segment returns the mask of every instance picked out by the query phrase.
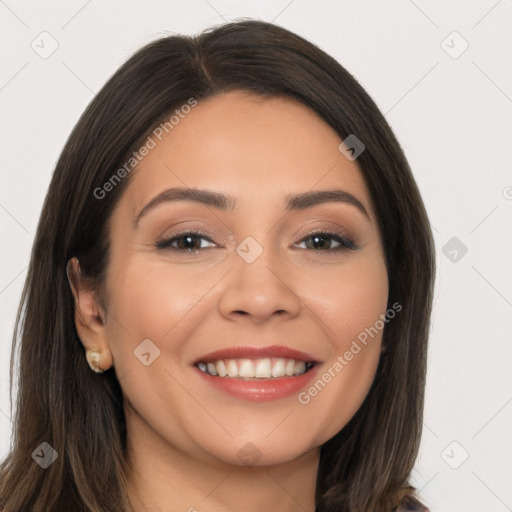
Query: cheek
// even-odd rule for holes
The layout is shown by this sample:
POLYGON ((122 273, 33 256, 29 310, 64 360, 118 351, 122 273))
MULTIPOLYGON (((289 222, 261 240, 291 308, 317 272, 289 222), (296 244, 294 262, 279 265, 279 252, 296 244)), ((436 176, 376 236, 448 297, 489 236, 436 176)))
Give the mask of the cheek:
POLYGON ((306 420, 304 427, 314 428, 313 423, 306 425, 309 421, 327 425, 315 441, 321 444, 341 430, 355 414, 363 402, 373 382, 378 365, 381 352, 381 343, 384 326, 381 315, 386 315, 388 292, 388 282, 386 269, 383 261, 375 258, 362 258, 334 271, 323 270, 325 279, 321 280, 320 272, 308 275, 308 294, 304 301, 319 319, 330 348, 330 357, 319 367, 317 375, 310 385, 297 397, 299 403, 304 409, 306 420))
POLYGON ((368 253, 338 266, 324 266, 310 272, 303 280, 304 301, 322 321, 325 332, 335 346, 341 350, 349 339, 357 336, 361 331, 373 325, 379 318, 379 314, 385 314, 388 297, 388 281, 386 268, 383 259, 375 257, 375 253, 368 253))
POLYGON ((151 265, 138 264, 134 262, 121 268, 123 271, 112 277, 110 285, 114 291, 109 310, 111 320, 108 326, 108 334, 112 352, 117 363, 122 361, 129 366, 133 363, 134 352, 143 340, 149 339, 162 353, 169 341, 173 339, 173 351, 165 355, 172 358, 174 350, 178 352, 180 340, 185 339, 188 334, 187 330, 193 327, 189 321, 190 313, 204 294, 201 285, 185 272, 169 272, 169 267, 158 263, 151 265))
MULTIPOLYGON (((190 407, 190 397, 183 389, 180 376, 175 371, 183 367, 184 349, 187 340, 198 326, 205 311, 200 299, 208 290, 205 282, 192 282, 189 274, 170 269, 168 264, 157 263, 153 265, 143 264, 139 261, 126 264, 118 274, 112 276, 110 285, 113 290, 107 334, 114 359, 116 375, 122 388, 126 403, 142 417, 154 425, 159 432, 181 432, 184 421, 181 413, 190 407)), ((186 438, 186 434, 182 432, 180 440, 186 438)))
POLYGON ((123 269, 123 274, 119 276, 112 286, 115 291, 115 308, 119 315, 124 317, 129 322, 136 322, 153 330, 155 334, 160 336, 171 328, 173 324, 187 312, 198 301, 204 293, 202 283, 205 277, 198 274, 197 270, 193 272, 182 269, 175 265, 170 265, 164 261, 152 263, 134 261, 130 266, 123 269))

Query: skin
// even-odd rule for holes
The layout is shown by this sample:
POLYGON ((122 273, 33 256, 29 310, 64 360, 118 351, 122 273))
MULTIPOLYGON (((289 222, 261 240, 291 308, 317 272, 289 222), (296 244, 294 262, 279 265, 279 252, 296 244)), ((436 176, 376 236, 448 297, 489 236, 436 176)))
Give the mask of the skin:
MULTIPOLYGON (((73 278, 71 284, 77 303, 76 326, 85 349, 101 351, 100 368, 114 366, 124 394, 130 458, 130 498, 136 511, 214 511, 313 510, 320 446, 342 429, 359 408, 371 386, 382 349, 382 330, 306 405, 299 403, 296 395, 260 404, 234 398, 208 386, 191 364, 210 351, 238 345, 263 346, 284 345, 313 354, 321 362, 318 378, 349 349, 356 337, 387 311, 388 281, 384 257, 370 196, 356 161, 350 161, 337 149, 342 139, 310 109, 288 98, 262 98, 238 90, 199 102, 140 163, 112 216, 111 253, 106 284, 108 310, 98 297, 73 278), (232 211, 185 201, 163 203, 143 216, 136 230, 133 219, 152 198, 169 187, 199 187, 234 195, 238 206, 232 211), (327 202, 304 210, 284 211, 285 195, 331 188, 340 188, 356 196, 369 212, 370 219, 350 204, 327 202), (197 228, 207 233, 214 243, 199 237, 193 242, 200 252, 184 254, 154 247, 159 239, 197 228), (316 249, 308 233, 339 229, 360 248, 327 253, 340 242, 328 238, 316 249), (250 235, 264 250, 250 265, 236 253, 237 246, 250 235), (149 339, 160 349, 160 355, 147 367, 133 353, 143 339, 149 339), (248 468, 236 454, 250 441, 261 458, 248 468)), ((188 247, 183 237, 173 244, 188 247)))

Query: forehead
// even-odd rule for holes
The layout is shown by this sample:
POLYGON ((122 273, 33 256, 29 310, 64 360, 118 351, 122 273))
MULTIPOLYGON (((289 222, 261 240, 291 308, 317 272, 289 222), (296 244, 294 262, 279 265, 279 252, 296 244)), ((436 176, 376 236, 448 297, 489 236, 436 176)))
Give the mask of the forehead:
POLYGON ((151 134, 154 146, 137 166, 122 200, 134 212, 138 211, 153 197, 169 187, 197 187, 223 191, 237 198, 237 204, 260 204, 271 201, 275 205, 284 204, 283 197, 288 194, 294 194, 316 189, 341 188, 357 196, 373 217, 370 199, 360 170, 355 161, 348 160, 338 149, 341 140, 334 130, 309 108, 289 98, 278 97, 266 98, 242 91, 234 91, 203 100, 173 119, 172 127, 167 124, 167 132, 160 129, 160 139, 151 134))

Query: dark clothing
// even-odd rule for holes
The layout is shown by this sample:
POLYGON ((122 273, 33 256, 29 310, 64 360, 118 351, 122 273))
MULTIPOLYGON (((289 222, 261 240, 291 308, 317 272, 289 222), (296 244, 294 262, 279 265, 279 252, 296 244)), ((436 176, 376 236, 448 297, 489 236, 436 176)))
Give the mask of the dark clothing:
POLYGON ((402 500, 401 504, 396 510, 396 512, 430 512, 429 508, 428 508, 418 500, 418 499, 411 495, 405 495, 402 500))

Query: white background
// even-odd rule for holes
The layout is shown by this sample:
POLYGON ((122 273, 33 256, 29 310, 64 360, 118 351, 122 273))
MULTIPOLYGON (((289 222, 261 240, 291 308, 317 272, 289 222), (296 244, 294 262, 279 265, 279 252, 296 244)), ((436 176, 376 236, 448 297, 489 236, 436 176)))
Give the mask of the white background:
POLYGON ((11 433, 8 385, 8 368, 12 330, 37 223, 52 172, 65 141, 81 113, 110 75, 135 51, 153 39, 174 33, 194 34, 207 27, 245 17, 273 21, 309 39, 338 60, 359 80, 386 116, 405 151, 427 207, 437 246, 438 269, 430 345, 425 424, 420 456, 413 475, 414 481, 432 511, 499 512, 511 511, 512 407, 512 273, 510 269, 512 240, 512 168, 511 164, 512 106, 512 0, 452 1, 397 0, 393 1, 240 1, 214 0, 134 2, 86 0, 36 2, 0 0, 0 30, 3 48, 0 75, 1 137, 2 142, 0 204, 1 265, 0 278, 0 457, 7 453, 11 433), (42 46, 40 33, 47 31, 58 43, 58 49, 45 60, 32 49, 31 44, 42 46), (454 262, 445 246, 455 236, 469 251, 454 262))

